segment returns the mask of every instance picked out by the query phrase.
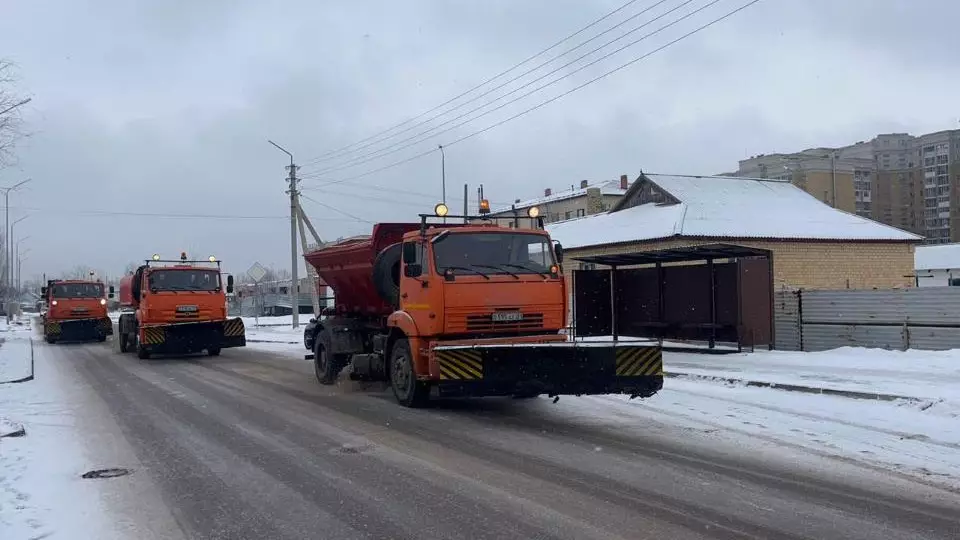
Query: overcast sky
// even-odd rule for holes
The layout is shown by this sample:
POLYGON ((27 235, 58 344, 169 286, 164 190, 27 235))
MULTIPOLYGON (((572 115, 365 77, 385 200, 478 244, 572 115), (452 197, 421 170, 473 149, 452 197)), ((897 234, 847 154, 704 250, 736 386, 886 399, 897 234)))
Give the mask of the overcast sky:
MULTIPOLYGON (((224 258, 228 269, 240 273, 254 263, 289 266, 289 209, 284 180, 287 157, 266 143, 268 137, 291 149, 302 168, 304 195, 340 210, 342 214, 307 199, 303 205, 325 239, 368 232, 372 221, 406 221, 431 208, 441 192, 439 153, 321 189, 323 182, 343 180, 451 142, 552 97, 662 45, 748 1, 726 0, 550 87, 470 123, 374 161, 350 163, 495 98, 682 3, 672 0, 508 87, 429 124, 338 159, 310 163, 314 159, 428 110, 537 52, 622 4, 625 0, 291 1, 202 0, 7 0, 0 8, 0 56, 18 63, 20 93, 34 98, 24 116, 32 136, 19 147, 19 163, 0 171, 0 187, 31 177, 29 188, 11 196, 12 218, 30 214, 15 231, 31 249, 22 274, 56 274, 82 263, 113 275, 156 252, 174 257, 181 251, 224 258), (177 218, 130 214, 187 214, 241 218, 177 218)), ((706 174, 735 170, 737 161, 753 154, 851 143, 881 132, 905 131, 916 134, 959 127, 957 107, 960 1, 940 0, 764 0, 729 19, 527 115, 445 149, 448 201, 460 206, 463 184, 484 184, 487 197, 496 203, 537 196, 548 186, 558 191, 584 179, 598 181, 643 171, 706 174)), ((708 2, 697 0, 594 55, 510 97, 517 96, 639 37, 708 2)), ((654 4, 654 0, 643 0, 523 68, 529 68, 654 4)))

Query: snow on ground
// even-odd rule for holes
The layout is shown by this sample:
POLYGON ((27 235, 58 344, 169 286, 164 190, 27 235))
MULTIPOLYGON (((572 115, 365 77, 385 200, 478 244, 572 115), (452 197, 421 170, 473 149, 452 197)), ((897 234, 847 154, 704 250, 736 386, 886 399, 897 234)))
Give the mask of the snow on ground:
MULTIPOLYGON (((304 327, 312 315, 301 315, 298 329, 292 329, 292 316, 264 317, 257 318, 251 317, 243 317, 248 346, 255 345, 286 344, 293 345, 298 343, 303 350, 303 335, 304 327)), ((263 347, 272 350, 284 350, 283 346, 279 348, 263 347)))
POLYGON ((665 355, 665 369, 670 372, 713 377, 730 378, 844 390, 889 394, 932 400, 945 400, 960 404, 960 350, 938 351, 909 350, 905 351, 845 347, 828 351, 818 352, 759 351, 754 353, 719 355, 709 355, 690 353, 665 355))
MULTIPOLYGON (((84 459, 83 444, 75 424, 77 414, 62 398, 63 393, 59 379, 39 367, 34 380, 20 383, 0 383, 0 425, 24 427, 25 435, 17 437, 0 437, 0 539, 75 538, 115 538, 109 525, 100 518, 106 515, 95 483, 79 478, 90 466, 84 459)), ((22 373, 30 371, 31 327, 7 326, 4 322, 0 327, 0 335, 4 340, 0 347, 0 381, 20 378, 22 373)))

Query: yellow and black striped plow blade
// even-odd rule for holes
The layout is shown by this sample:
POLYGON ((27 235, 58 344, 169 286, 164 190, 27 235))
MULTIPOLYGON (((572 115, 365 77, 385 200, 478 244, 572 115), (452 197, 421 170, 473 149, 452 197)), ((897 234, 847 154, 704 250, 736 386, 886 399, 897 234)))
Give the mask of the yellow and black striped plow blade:
POLYGON ((50 335, 59 334, 61 333, 61 327, 59 322, 50 322, 45 324, 45 330, 46 334, 50 335))
POLYGON ((616 375, 620 377, 655 376, 663 376, 662 349, 659 347, 621 347, 616 349, 616 375))
POLYGON ((223 333, 225 337, 244 336, 244 326, 241 318, 232 319, 226 320, 223 325, 223 333))
POLYGON ((436 351, 436 356, 441 380, 483 380, 483 363, 479 352, 471 349, 455 349, 453 350, 440 350, 436 351))
POLYGON ((164 330, 161 328, 155 328, 149 327, 143 329, 144 334, 144 338, 143 343, 147 345, 162 344, 165 340, 164 330))

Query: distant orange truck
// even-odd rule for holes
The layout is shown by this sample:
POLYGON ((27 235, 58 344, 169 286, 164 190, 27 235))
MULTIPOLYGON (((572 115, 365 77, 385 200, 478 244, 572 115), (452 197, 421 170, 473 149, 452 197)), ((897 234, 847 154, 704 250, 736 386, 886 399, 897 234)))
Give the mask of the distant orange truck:
MULTIPOLYGON (((107 314, 107 302, 104 285, 101 281, 87 280, 48 280, 47 286, 41 288, 41 293, 47 304, 47 310, 42 316, 44 338, 49 343, 60 341, 83 341, 94 340, 102 342, 113 333, 112 323, 107 314)), ((109 297, 113 296, 112 285, 109 289, 109 297)))

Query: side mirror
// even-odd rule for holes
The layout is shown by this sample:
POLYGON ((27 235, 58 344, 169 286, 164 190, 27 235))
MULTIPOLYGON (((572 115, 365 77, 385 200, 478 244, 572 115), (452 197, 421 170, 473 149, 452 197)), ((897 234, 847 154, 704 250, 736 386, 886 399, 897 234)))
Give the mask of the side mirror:
POLYGON ((41 287, 41 294, 42 296, 46 296, 47 294, 47 287, 41 287))
POLYGON ((111 290, 111 292, 109 292, 107 296, 109 300, 114 298, 114 294, 111 290))
POLYGON ((404 275, 407 277, 414 278, 418 277, 422 275, 422 265, 418 264, 404 264, 404 275))
POLYGON ((563 264, 563 246, 559 243, 555 243, 554 249, 556 260, 558 264, 563 264))
POLYGON ((317 319, 315 318, 310 318, 309 321, 310 324, 313 324, 317 322, 317 319))
POLYGON ((227 293, 232 293, 234 289, 234 279, 233 275, 228 275, 227 278, 227 293))

